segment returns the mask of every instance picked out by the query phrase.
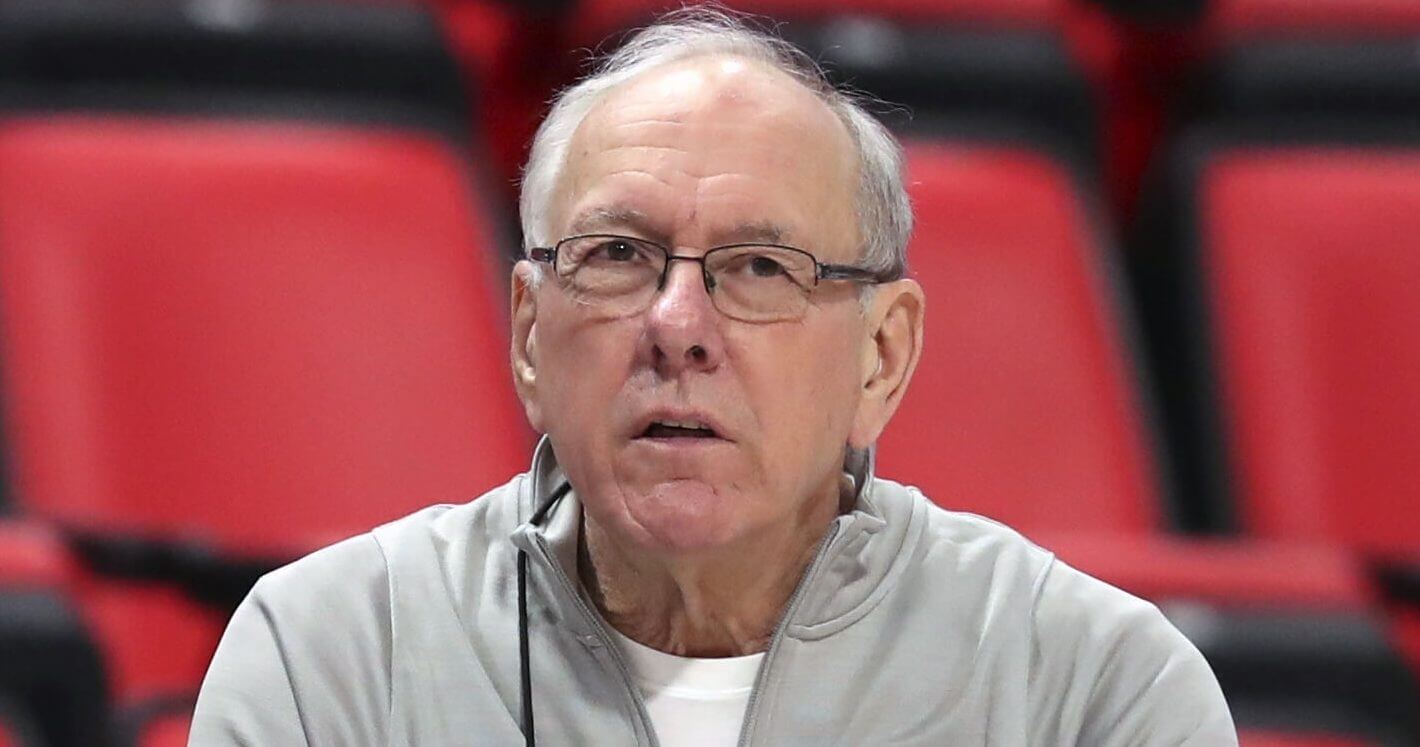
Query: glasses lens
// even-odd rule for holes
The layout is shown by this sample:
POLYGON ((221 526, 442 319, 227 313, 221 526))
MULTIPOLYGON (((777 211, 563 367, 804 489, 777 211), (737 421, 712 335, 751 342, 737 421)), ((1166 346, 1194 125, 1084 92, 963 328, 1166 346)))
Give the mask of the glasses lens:
POLYGON ((577 297, 587 302, 616 305, 636 301, 653 293, 665 262, 664 252, 655 245, 628 237, 608 236, 584 236, 566 240, 557 247, 557 273, 577 297))
POLYGON ((767 321, 794 318, 801 314, 807 306, 808 294, 815 281, 815 261, 806 253, 783 247, 763 246, 736 246, 714 250, 706 255, 706 268, 716 287, 713 297, 718 308, 726 315, 750 321, 767 321))

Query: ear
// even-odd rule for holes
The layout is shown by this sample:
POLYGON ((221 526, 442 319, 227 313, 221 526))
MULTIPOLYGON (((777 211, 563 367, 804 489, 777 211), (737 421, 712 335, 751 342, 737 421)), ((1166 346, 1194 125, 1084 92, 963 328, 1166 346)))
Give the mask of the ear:
POLYGON ((537 346, 536 342, 537 292, 536 284, 537 270, 529 260, 521 260, 512 268, 510 297, 511 341, 510 358, 515 387, 529 421, 535 431, 543 434, 542 408, 537 386, 537 346))
POLYGON ((923 322, 925 310, 925 297, 919 284, 910 278, 876 286, 866 314, 867 324, 861 360, 862 388, 860 402, 849 438, 849 445, 856 449, 866 449, 876 441, 901 402, 920 357, 923 343, 923 322))

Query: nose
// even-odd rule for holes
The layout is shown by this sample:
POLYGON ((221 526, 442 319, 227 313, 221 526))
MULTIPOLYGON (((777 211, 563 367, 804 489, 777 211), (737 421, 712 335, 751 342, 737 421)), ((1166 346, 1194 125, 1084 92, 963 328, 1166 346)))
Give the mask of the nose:
POLYGON ((707 372, 715 369, 723 359, 724 347, 721 335, 721 319, 706 289, 701 266, 696 262, 674 261, 667 270, 666 281, 647 312, 646 323, 646 351, 656 369, 669 379, 687 371, 707 372))

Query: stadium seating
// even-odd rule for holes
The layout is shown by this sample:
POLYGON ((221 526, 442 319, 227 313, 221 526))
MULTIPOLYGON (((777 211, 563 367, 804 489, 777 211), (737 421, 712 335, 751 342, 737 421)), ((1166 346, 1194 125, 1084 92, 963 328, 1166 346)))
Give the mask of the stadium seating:
MULTIPOLYGON (((970 112, 989 118, 1003 110, 1013 111, 1098 159, 1110 203, 1125 214, 1132 210, 1134 189, 1163 124, 1162 107, 1172 82, 1159 80, 1158 67, 1182 45, 1164 33, 1144 33, 1117 18, 1146 19, 1148 27, 1190 19, 1204 0, 1152 0, 1148 3, 1095 0, 833 0, 824 3, 801 0, 733 0, 728 6, 772 19, 776 28, 822 63, 830 75, 890 103, 878 113, 895 124, 906 124, 915 116, 970 112)), ((604 49, 614 45, 627 29, 645 23, 656 13, 682 5, 671 0, 586 0, 573 4, 562 46, 548 52, 553 59, 566 58, 566 49, 604 49)))
POLYGON ((188 735, 191 719, 187 716, 173 716, 150 726, 141 734, 137 743, 138 747, 185 747, 188 743, 188 735))
POLYGON ((1354 555, 1333 545, 1169 537, 1165 535, 1102 536, 1089 533, 1038 532, 1032 536, 1069 564, 1154 603, 1201 649, 1218 677, 1238 725, 1244 729, 1263 729, 1280 739, 1308 735, 1355 739, 1366 745, 1409 745, 1420 735, 1415 717, 1416 683, 1398 655, 1372 585, 1364 582, 1364 571, 1354 555))
POLYGON ((1030 146, 919 140, 908 145, 908 177, 918 221, 908 258, 913 274, 923 285, 929 298, 926 349, 912 389, 879 444, 880 473, 921 486, 929 496, 949 507, 965 506, 1027 531, 1043 527, 1147 532, 1165 525, 1166 511, 1147 423, 1147 403, 1132 363, 1127 319, 1121 314, 1108 255, 1080 180, 1064 162, 1030 146))
POLYGON ((1213 473, 1213 490, 1234 500, 1220 503, 1213 524, 1275 537, 1326 537, 1358 548, 1373 556, 1411 565, 1420 553, 1420 517, 1407 510, 1417 494, 1404 475, 1413 465, 1414 416, 1420 409, 1420 395, 1405 372, 1420 350, 1406 320, 1415 314, 1412 289, 1420 272, 1410 241, 1420 194, 1413 175, 1420 151, 1414 138, 1385 124, 1302 121, 1289 125, 1220 125, 1196 131, 1175 150, 1167 189, 1156 196, 1156 203, 1172 214, 1161 232, 1176 244, 1159 252, 1153 289, 1179 307, 1173 329, 1154 330, 1157 338, 1171 331, 1188 342, 1167 368, 1191 372, 1176 398, 1179 416, 1194 414, 1176 438, 1201 472, 1213 473), (1202 417, 1226 411, 1226 418, 1202 417))
MULTIPOLYGON (((428 14, 411 4, 290 2, 253 5, 2 0, 0 15, 0 304, 8 505, 26 519, 59 527, 85 578, 64 596, 101 650, 105 671, 100 678, 126 719, 154 699, 191 698, 232 606, 257 575, 277 563, 432 502, 467 500, 525 467, 531 442, 507 377, 500 222, 487 214, 476 162, 470 160, 462 94, 428 14)), ((176 712, 157 733, 177 734, 176 712)))
POLYGON ((1207 60, 1194 97, 1182 111, 1186 124, 1162 164, 1138 246, 1148 328, 1175 456, 1205 527, 1284 541, 1329 542, 1359 552, 1388 597, 1392 635, 1420 673, 1420 632, 1410 623, 1420 605, 1420 515, 1406 473, 1412 470, 1420 392, 1407 372, 1420 352, 1408 319, 1417 315, 1412 299, 1420 270, 1412 250, 1420 192, 1412 173, 1420 158, 1420 90, 1413 75, 1415 42, 1420 39, 1420 5, 1404 0, 1216 0, 1205 21, 1207 60))
POLYGON ((1408 0, 1220 0, 1214 8, 1204 29, 1212 57, 1201 92, 1205 113, 1210 117, 1306 117, 1353 123, 1399 117, 1413 128, 1415 112, 1420 109, 1420 84, 1413 74, 1415 42, 1420 38, 1420 6, 1408 0))
POLYGON ((1373 609, 1377 599, 1355 559, 1319 538, 1305 544, 1214 541, 1169 537, 1163 530, 1177 519, 1162 488, 1146 380, 1137 362, 1133 328, 1087 181, 1062 157, 1028 140, 939 131, 937 138, 915 137, 907 144, 908 178, 919 222, 910 251, 911 274, 924 286, 929 302, 924 358, 902 407, 879 442, 879 474, 921 486, 926 494, 949 508, 982 513, 1023 531, 1081 569, 1183 614, 1178 622, 1210 657, 1243 724, 1269 725, 1269 714, 1288 705, 1330 703, 1331 713, 1312 722, 1286 724, 1350 734, 1409 737, 1413 690, 1373 609), (1287 642, 1297 630, 1330 631, 1328 638, 1287 642))
MULTIPOLYGON (((814 57, 832 77, 890 103, 877 113, 894 126, 909 126, 914 119, 942 115, 997 121, 1003 114, 1031 122, 1037 128, 1083 152, 1094 153, 1097 138, 1092 100, 1079 65, 1069 52, 1062 27, 1071 4, 1063 0, 892 0, 837 0, 825 3, 800 0, 742 0, 729 4, 736 10, 773 17, 777 31, 814 57)), ((623 37, 626 29, 645 24, 659 13, 682 4, 665 0, 590 0, 578 4, 567 21, 567 46, 607 49, 623 37)))
MULTIPOLYGON (((1254 219, 1247 230, 1281 256, 1286 253, 1287 225, 1299 226, 1281 205, 1291 177, 1305 180, 1294 187, 1312 195, 1303 221, 1316 230, 1304 233, 1300 252, 1320 262, 1306 245, 1323 242, 1336 247, 1342 233, 1390 233, 1380 241, 1398 249, 1406 218, 1377 205, 1356 213, 1359 181, 1383 179, 1384 166, 1368 177, 1362 174, 1390 156, 1415 147, 1415 124, 1420 116, 1420 88, 1412 74, 1415 42, 1420 38, 1420 6, 1406 0, 1217 0, 1207 16, 1208 60, 1194 96, 1179 112, 1187 123, 1176 147, 1159 160, 1158 181, 1132 257, 1140 262, 1148 334, 1184 492, 1197 496, 1203 518, 1197 523, 1223 530, 1237 527, 1239 511, 1252 514, 1240 523, 1257 525, 1259 506, 1235 507, 1227 497, 1243 478, 1239 442, 1224 446, 1218 435, 1267 426, 1277 440, 1280 423, 1257 427, 1246 422, 1222 422, 1224 402, 1212 374, 1215 337, 1203 332, 1211 311, 1198 303, 1211 259, 1199 256, 1203 226, 1203 171, 1224 160, 1235 162, 1223 171, 1242 178, 1238 167, 1251 169, 1272 196, 1241 197, 1245 202, 1268 201, 1271 223, 1254 219), (1273 155, 1306 151, 1332 163, 1316 177, 1340 176, 1348 159, 1357 158, 1360 171, 1344 177, 1343 206, 1334 207, 1327 188, 1296 168, 1256 163, 1273 155)), ((1315 450, 1327 450, 1321 461, 1304 469, 1313 479, 1342 465, 1323 462, 1358 457, 1328 450, 1345 439, 1329 428, 1323 438, 1288 456, 1274 453, 1267 461, 1304 458, 1315 450)), ((1340 359, 1348 342, 1340 340, 1324 349, 1290 351, 1291 364, 1340 359)), ((1334 407, 1353 394, 1337 394, 1322 409, 1294 412, 1296 418, 1343 417, 1356 423, 1368 416, 1358 409, 1344 416, 1334 407)), ((1245 304, 1267 303, 1258 287, 1239 287, 1256 279, 1238 277, 1232 287, 1245 304)), ((1277 406, 1304 384, 1295 376, 1286 389, 1258 395, 1277 406)), ((1284 512, 1311 514, 1317 522, 1329 509, 1301 501, 1284 512)), ((1393 539, 1411 534, 1409 517, 1399 517, 1399 525, 1388 529, 1393 539)), ((1279 449, 1303 446, 1301 432, 1273 444, 1279 449)), ((1358 359, 1345 365, 1347 380, 1356 385, 1361 366, 1358 359)), ((1343 486, 1311 483, 1305 493, 1338 492, 1343 486)), ((1372 183, 1387 192, 1393 202, 1407 187, 1372 183)), ((1283 346, 1269 345, 1270 352, 1247 353, 1251 360, 1276 355, 1283 346)), ((1231 213, 1246 212, 1235 187, 1231 213)), ((1234 250, 1256 271, 1253 252, 1234 250)), ((1314 375, 1338 380, 1335 365, 1314 375)), ((1296 319, 1314 318, 1319 309, 1303 312, 1299 303, 1296 319)), ((1352 475, 1346 488, 1362 488, 1362 478, 1352 475)), ((1318 341, 1319 327, 1298 331, 1318 341)), ((1373 495, 1358 500, 1403 500, 1399 494, 1386 499, 1373 495)), ((1347 313, 1348 325, 1368 312, 1347 313)), ((1276 503, 1278 485, 1263 502, 1276 503)), ((1305 292, 1337 294, 1316 286, 1305 292)), ((1275 280, 1271 293, 1285 292, 1275 280)), ((1368 520, 1352 513, 1349 522, 1368 520)))
MULTIPOLYGON (((1396 140, 1386 128, 1295 118, 1288 124, 1256 122, 1195 127, 1174 149, 1166 189, 1154 198, 1173 217, 1156 224, 1163 238, 1149 291, 1174 305, 1175 349, 1159 370, 1174 370, 1174 440, 1186 462, 1202 475, 1214 527, 1281 542, 1324 543, 1356 551, 1392 595, 1401 588, 1387 579, 1411 577, 1420 557, 1420 520, 1412 481, 1420 395, 1409 372, 1420 354, 1409 319, 1418 317, 1413 294, 1420 272, 1411 241, 1420 209, 1420 191, 1414 178, 1420 153, 1407 135, 1396 140)), ((1390 626, 1402 650, 1420 650, 1406 625, 1390 626)))
POLYGON ((1209 306, 1223 406, 1229 414, 1228 444, 1235 469, 1241 525, 1257 534, 1275 537, 1333 538, 1376 555, 1420 562, 1420 512, 1405 510, 1420 503, 1413 476, 1420 433, 1420 381, 1408 374, 1420 367, 1420 343, 1409 320, 1420 319, 1420 258, 1412 240, 1420 229, 1420 149, 1301 144, 1250 144, 1201 155, 1196 197, 1198 255, 1209 306))
POLYGON ((171 0, 0 0, 0 90, 5 108, 118 109, 187 114, 297 117, 366 120, 372 117, 438 127, 462 136, 467 113, 461 77, 449 56, 435 18, 416 0, 282 0, 278 2, 190 2, 171 0))
POLYGON ((1410 0, 1211 0, 1209 22, 1222 32, 1232 37, 1251 37, 1308 33, 1314 36, 1319 32, 1331 36, 1339 34, 1354 36, 1360 33, 1378 34, 1411 33, 1420 26, 1420 6, 1410 0))
POLYGON ((205 551, 245 557, 287 557, 438 500, 465 500, 522 468, 528 444, 504 369, 499 293, 486 252, 494 239, 472 219, 476 198, 456 152, 419 134, 285 124, 67 117, 0 121, 0 200, 9 216, 0 229, 0 260, 12 287, 5 297, 8 410, 24 507, 84 532, 198 543, 205 551))
POLYGON ((192 712, 195 703, 191 697, 176 696, 167 698, 154 698, 129 711, 116 731, 113 747, 185 747, 188 743, 192 712))
POLYGON ((1301 734, 1254 730, 1244 730, 1239 733, 1240 747, 1378 747, 1379 743, 1371 740, 1327 734, 1301 734))
POLYGON ((431 500, 467 498, 521 466, 529 444, 503 373, 498 221, 487 216, 477 174, 466 156, 463 98, 434 20, 416 4, 294 1, 272 6, 196 9, 164 0, 133 8, 130 3, 5 0, 0 5, 0 113, 0 199, 6 209, 4 265, 17 291, 6 294, 9 422, 22 507, 90 534, 152 539, 229 557, 284 557, 431 500))
POLYGON ((40 525, 4 519, 0 524, 0 742, 20 747, 40 747, 44 745, 87 745, 103 743, 109 722, 108 692, 102 657, 72 599, 82 574, 62 541, 54 532, 40 525))

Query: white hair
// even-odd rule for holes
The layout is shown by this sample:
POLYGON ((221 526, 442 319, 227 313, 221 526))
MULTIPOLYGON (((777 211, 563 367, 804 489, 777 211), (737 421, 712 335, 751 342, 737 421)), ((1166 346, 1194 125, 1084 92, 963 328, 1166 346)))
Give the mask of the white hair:
POLYGON ((552 203, 567 157, 569 142, 585 117, 607 92, 654 68, 700 56, 728 55, 763 63, 785 73, 817 95, 846 127, 858 156, 857 218, 862 243, 860 264, 884 279, 898 279, 906 273, 906 249, 914 218, 903 181, 901 147, 889 131, 863 107, 857 95, 835 87, 807 54, 774 34, 755 28, 743 17, 715 8, 684 8, 662 16, 658 22, 634 34, 586 78, 561 92, 535 135, 522 180, 520 215, 525 250, 555 243, 551 225, 552 203))

